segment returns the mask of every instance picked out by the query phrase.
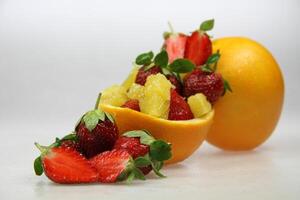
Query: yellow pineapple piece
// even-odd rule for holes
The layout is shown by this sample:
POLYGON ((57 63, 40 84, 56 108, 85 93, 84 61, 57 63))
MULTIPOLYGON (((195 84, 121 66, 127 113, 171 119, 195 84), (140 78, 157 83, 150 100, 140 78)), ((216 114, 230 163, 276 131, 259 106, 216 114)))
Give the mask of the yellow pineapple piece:
POLYGON ((103 91, 100 100, 100 104, 106 104, 114 106, 118 106, 119 107, 123 105, 128 99, 127 95, 126 90, 123 86, 118 85, 114 85, 108 88, 103 91))
POLYGON ((201 93, 198 93, 194 95, 189 97, 188 99, 188 103, 195 118, 199 118, 211 111, 212 108, 210 103, 207 99, 205 95, 201 93))
POLYGON ((122 85, 125 89, 127 91, 132 85, 135 81, 139 68, 139 67, 135 65, 126 79, 122 84, 122 85))
POLYGON ((144 86, 134 83, 133 83, 129 89, 127 94, 130 99, 135 99, 139 100, 143 98, 144 96, 144 86))
POLYGON ((159 73, 155 75, 152 75, 148 77, 144 87, 144 97, 140 99, 140 106, 141 112, 157 117, 167 119, 168 117, 170 102, 170 90, 172 86, 172 85, 168 79, 163 75, 159 73))

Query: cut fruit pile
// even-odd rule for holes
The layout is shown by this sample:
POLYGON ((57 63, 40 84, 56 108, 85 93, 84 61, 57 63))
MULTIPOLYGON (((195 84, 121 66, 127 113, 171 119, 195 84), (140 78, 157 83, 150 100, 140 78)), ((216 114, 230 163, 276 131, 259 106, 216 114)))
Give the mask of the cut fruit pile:
MULTIPOLYGON (((164 163, 172 157, 170 140, 174 142, 174 146, 178 147, 173 159, 178 162, 184 159, 194 152, 204 140, 212 119, 213 114, 212 105, 231 88, 228 83, 216 70, 220 56, 219 52, 212 54, 212 46, 210 38, 206 32, 212 29, 214 24, 214 20, 207 20, 201 24, 200 28, 189 35, 174 32, 166 33, 163 48, 156 56, 150 51, 137 56, 134 67, 122 85, 114 85, 104 90, 98 98, 95 109, 84 114, 77 123, 72 133, 60 139, 56 138, 55 142, 48 146, 42 146, 35 142, 35 146, 41 151, 40 156, 34 160, 34 168, 36 175, 44 174, 53 182, 66 184, 83 183, 113 183, 119 181, 131 182, 135 179, 145 180, 145 176, 152 171, 159 177, 165 177, 160 171, 164 163), (136 110, 132 113, 142 112, 144 116, 165 119, 159 121, 172 122, 166 120, 191 120, 195 118, 203 118, 203 120, 193 120, 188 130, 187 124, 179 122, 163 123, 169 130, 173 129, 173 135, 178 135, 178 140, 159 133, 156 140, 147 130, 135 130, 130 129, 120 133, 113 116, 102 110, 100 105, 110 105, 114 108, 121 106, 120 110, 127 111, 136 110), (192 141, 182 142, 182 130, 189 131, 192 141), (173 123, 179 123, 178 128, 173 127, 173 123), (169 141, 164 141, 158 138, 164 138, 169 141), (183 144, 188 144, 189 148, 186 148, 183 144)), ((152 120, 153 125, 161 122, 152 120)), ((118 124, 123 131, 123 124, 118 124)), ((153 135, 158 133, 156 127, 153 135)), ((138 120, 145 119, 141 116, 138 120)), ((154 126, 149 126, 150 131, 154 126)), ((138 123, 143 125, 145 121, 138 123)), ((143 129, 146 127, 139 127, 138 129, 143 129)))
POLYGON ((212 44, 209 36, 206 32, 212 29, 214 25, 214 20, 207 20, 201 24, 199 29, 194 31, 190 36, 172 31, 171 33, 165 33, 165 40, 162 51, 155 56, 151 51, 137 56, 134 67, 127 78, 122 85, 114 85, 104 90, 98 103, 109 105, 128 108, 159 118, 171 120, 189 120, 195 118, 201 118, 212 110, 212 106, 219 98, 225 94, 227 90, 231 91, 229 84, 222 76, 221 74, 216 72, 218 60, 221 56, 219 52, 212 54, 212 44))

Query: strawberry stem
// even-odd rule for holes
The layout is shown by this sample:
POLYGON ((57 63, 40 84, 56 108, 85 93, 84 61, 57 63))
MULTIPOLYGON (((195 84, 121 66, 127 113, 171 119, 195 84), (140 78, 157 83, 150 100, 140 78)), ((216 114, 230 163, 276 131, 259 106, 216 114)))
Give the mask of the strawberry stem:
POLYGON ((40 150, 42 155, 46 153, 48 151, 48 147, 44 146, 41 145, 36 142, 33 144, 40 150))
POLYGON ((170 30, 173 35, 175 32, 171 23, 169 22, 171 21, 168 21, 168 25, 170 30))

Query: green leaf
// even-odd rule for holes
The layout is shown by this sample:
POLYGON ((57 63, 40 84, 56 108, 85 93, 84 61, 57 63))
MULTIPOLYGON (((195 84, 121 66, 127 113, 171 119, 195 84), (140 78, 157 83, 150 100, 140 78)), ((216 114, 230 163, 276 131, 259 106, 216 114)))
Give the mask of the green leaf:
POLYGON ((156 65, 154 63, 150 63, 150 64, 143 67, 143 70, 146 71, 150 69, 156 65))
POLYGON ((213 68, 212 70, 209 65, 203 65, 201 68, 202 71, 205 72, 212 73, 213 72, 213 68))
POLYGON ((219 52, 213 54, 207 59, 206 63, 207 65, 214 64, 215 63, 219 61, 217 60, 219 60, 221 55, 220 54, 219 52))
POLYGON ((160 53, 155 56, 154 61, 155 65, 160 67, 163 68, 167 67, 169 59, 168 56, 167 52, 164 50, 163 49, 160 53))
POLYGON ((224 88, 224 92, 223 94, 224 96, 227 91, 233 92, 231 87, 228 81, 224 79, 223 78, 224 88))
POLYGON ((141 54, 137 57, 135 62, 137 63, 135 64, 142 65, 149 65, 151 63, 152 59, 154 56, 153 52, 152 51, 145 53, 141 54))
POLYGON ((149 134, 149 133, 144 130, 136 130, 132 131, 129 131, 124 133, 123 136, 130 137, 139 137, 142 144, 149 145, 155 141, 155 139, 150 135, 149 134))
POLYGON ((201 23, 200 28, 201 31, 208 31, 213 29, 214 25, 214 19, 209 19, 211 20, 207 20, 201 23))
POLYGON ((87 129, 91 132, 97 125, 99 120, 98 116, 94 111, 90 111, 88 112, 84 115, 83 120, 87 129))
POLYGON ((68 140, 77 141, 77 139, 78 139, 76 134, 73 132, 63 137, 61 140, 68 140))
POLYGON ((171 145, 162 140, 157 140, 153 142, 152 142, 150 146, 150 157, 158 161, 162 161, 170 159, 172 155, 171 152, 171 145))
POLYGON ((34 170, 36 175, 41 176, 43 173, 42 161, 41 156, 40 156, 36 158, 34 162, 34 170))
POLYGON ((155 174, 160 177, 165 178, 166 176, 161 173, 160 170, 162 166, 163 162, 159 161, 155 162, 152 162, 152 168, 155 174))
POLYGON ((142 171, 139 169, 135 167, 132 172, 134 173, 134 177, 140 180, 145 180, 146 179, 142 171))
POLYGON ((191 72, 195 67, 195 66, 190 60, 186 59, 177 59, 173 61, 169 66, 169 67, 172 72, 179 73, 184 73, 191 72))
POLYGON ((171 71, 166 68, 162 68, 162 73, 165 75, 172 75, 172 72, 169 72, 171 71))
POLYGON ((146 156, 141 156, 136 158, 134 161, 136 167, 145 167, 149 165, 151 165, 151 161, 148 154, 144 155, 146 156))
POLYGON ((113 116, 109 113, 105 112, 106 117, 113 123, 115 123, 113 116))
POLYGON ((97 116, 99 120, 104 121, 105 121, 105 114, 102 110, 98 109, 94 110, 94 111, 97 116))
POLYGON ((128 176, 126 180, 126 182, 127 184, 131 184, 135 177, 135 173, 133 172, 131 172, 128 176))
POLYGON ((100 101, 102 93, 99 93, 98 95, 94 109, 98 109, 98 108, 100 101))

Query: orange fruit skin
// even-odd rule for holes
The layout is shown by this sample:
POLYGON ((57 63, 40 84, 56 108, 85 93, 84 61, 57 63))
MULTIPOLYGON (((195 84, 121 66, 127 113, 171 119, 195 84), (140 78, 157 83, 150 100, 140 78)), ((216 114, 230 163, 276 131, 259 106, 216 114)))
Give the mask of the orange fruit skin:
POLYGON ((220 49, 221 57, 218 63, 217 71, 221 73, 225 79, 229 81, 233 92, 229 92, 219 99, 214 106, 215 113, 214 122, 208 134, 207 141, 211 144, 225 150, 249 150, 257 147, 267 140, 272 133, 279 119, 281 113, 284 97, 284 83, 282 74, 277 63, 269 51, 257 42, 246 38, 238 37, 219 38, 213 42, 213 46, 214 52, 220 49))
POLYGON ((204 117, 200 119, 195 119, 183 121, 172 121, 159 118, 155 117, 139 112, 127 108, 123 108, 100 104, 99 107, 104 111, 110 113, 114 117, 120 133, 121 134, 127 131, 144 129, 149 131, 156 139, 161 139, 171 143, 172 147, 172 158, 165 163, 176 163, 182 161, 191 155, 202 143, 205 139, 213 119, 214 111, 212 111, 204 117))

